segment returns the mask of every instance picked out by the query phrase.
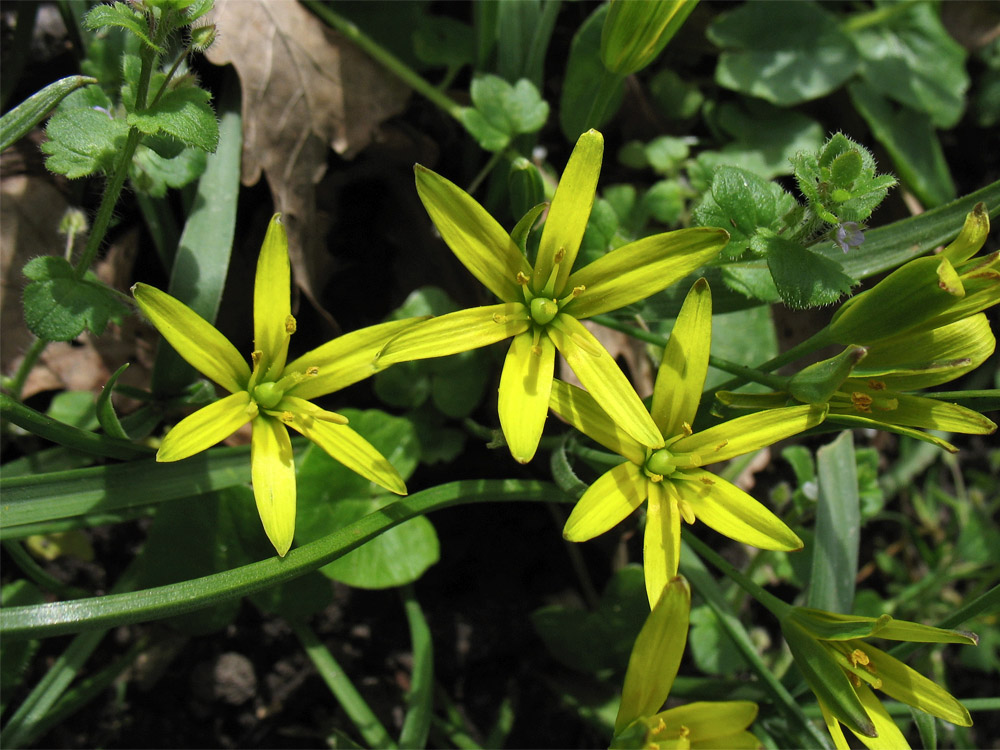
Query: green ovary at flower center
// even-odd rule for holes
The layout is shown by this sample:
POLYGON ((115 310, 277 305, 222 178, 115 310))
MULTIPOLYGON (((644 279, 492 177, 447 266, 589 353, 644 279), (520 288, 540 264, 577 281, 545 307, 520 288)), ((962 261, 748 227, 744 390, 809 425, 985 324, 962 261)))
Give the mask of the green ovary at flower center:
POLYGON ((555 318, 559 311, 559 303, 555 300, 542 297, 537 297, 531 300, 529 308, 532 320, 539 325, 546 325, 555 318))
POLYGON ((280 401, 284 395, 284 389, 277 382, 267 382, 255 386, 253 390, 253 398, 262 409, 273 409, 280 401))
POLYGON ((646 461, 644 468, 648 474, 655 475, 662 477, 669 477, 676 471, 678 462, 676 457, 668 450, 664 448, 652 453, 646 461))

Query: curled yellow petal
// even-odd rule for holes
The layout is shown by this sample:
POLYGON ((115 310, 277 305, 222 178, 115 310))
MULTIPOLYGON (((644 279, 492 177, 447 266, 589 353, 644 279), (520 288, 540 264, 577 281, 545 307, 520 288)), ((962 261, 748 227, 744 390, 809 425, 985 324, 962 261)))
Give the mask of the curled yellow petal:
POLYGON ((656 379, 650 415, 663 435, 668 438, 681 433, 683 424, 692 424, 699 405, 708 367, 711 340, 712 308, 711 290, 703 277, 697 281, 688 292, 667 343, 656 379))
POLYGON ((520 463, 528 463, 535 454, 543 429, 548 410, 554 370, 555 347, 547 337, 540 336, 536 345, 530 330, 514 337, 504 363, 499 388, 498 410, 501 426, 512 456, 520 463))
POLYGON ((280 556, 284 556, 288 551, 294 536, 296 505, 296 489, 295 470, 290 440, 285 426, 279 421, 261 414, 254 422, 251 444, 251 474, 256 505, 266 534, 280 556))
POLYGON ((257 415, 257 410, 246 391, 238 391, 193 413, 179 422, 164 438, 157 453, 157 461, 170 462, 184 459, 204 450, 227 438, 257 415))
POLYGON ((600 476, 582 496, 572 511, 563 531, 564 538, 576 542, 586 541, 607 531, 619 523, 640 506, 647 496, 647 481, 640 468, 628 461, 600 476))
POLYGON ((618 426, 642 444, 651 447, 662 447, 663 439, 652 418, 630 383, 609 353, 580 322, 570 316, 561 313, 547 326, 546 331, 581 382, 599 405, 618 426))
POLYGON ((250 376, 250 370, 246 361, 232 344, 214 327, 181 302, 170 295, 146 284, 138 283, 131 288, 133 295, 140 308, 171 346, 192 366, 230 392, 234 393, 244 388, 250 376))
POLYGON ((580 431, 600 444, 640 466, 645 460, 645 448, 613 422, 587 391, 555 379, 550 396, 550 408, 558 415, 580 431))
POLYGON ((290 305, 290 269, 287 236, 279 214, 274 214, 269 224, 258 259, 254 291, 254 349, 264 352, 261 365, 261 380, 275 380, 285 366, 290 335, 294 328, 290 305))
POLYGON ((671 481, 673 486, 679 494, 681 499, 689 504, 697 518, 720 533, 737 541, 763 549, 782 550, 795 550, 803 548, 802 540, 783 522, 747 493, 723 479, 702 469, 683 469, 684 480, 671 481))
POLYGON ((346 425, 315 419, 306 414, 293 412, 293 420, 287 424, 318 445, 333 458, 360 475, 394 493, 401 495, 407 494, 405 484, 398 472, 380 452, 353 429, 346 425))
POLYGON ((378 354, 375 363, 376 369, 382 369, 394 363, 443 356, 486 346, 516 335, 528 330, 530 316, 525 305, 521 303, 503 303, 496 305, 472 308, 451 313, 427 320, 404 331, 390 340, 378 354))

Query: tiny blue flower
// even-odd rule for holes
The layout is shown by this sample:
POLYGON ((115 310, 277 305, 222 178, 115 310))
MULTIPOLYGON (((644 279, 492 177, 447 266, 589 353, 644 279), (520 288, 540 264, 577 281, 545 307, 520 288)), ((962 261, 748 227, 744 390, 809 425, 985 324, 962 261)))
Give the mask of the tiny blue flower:
POLYGON ((858 222, 848 221, 838 225, 835 234, 835 242, 846 254, 851 248, 860 246, 866 240, 858 222))

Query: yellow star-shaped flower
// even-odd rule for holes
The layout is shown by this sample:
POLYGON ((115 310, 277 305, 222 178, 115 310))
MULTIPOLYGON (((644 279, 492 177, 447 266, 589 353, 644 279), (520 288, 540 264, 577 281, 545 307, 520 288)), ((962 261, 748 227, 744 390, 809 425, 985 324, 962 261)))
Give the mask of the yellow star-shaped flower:
POLYGON ((290 308, 290 271, 287 236, 277 214, 271 220, 257 264, 254 298, 254 348, 251 367, 232 344, 214 327, 177 299, 151 286, 139 283, 131 289, 138 305, 164 337, 188 363, 229 392, 227 396, 189 415, 167 433, 156 455, 158 461, 178 461, 211 447, 252 421, 251 473, 255 498, 264 529, 279 555, 286 555, 295 533, 296 483, 288 427, 300 432, 350 469, 396 494, 407 494, 399 472, 370 444, 347 425, 347 418, 314 405, 308 400, 339 390, 372 374, 371 360, 388 339, 413 324, 414 320, 394 321, 346 334, 286 363, 290 338, 297 327, 290 308))

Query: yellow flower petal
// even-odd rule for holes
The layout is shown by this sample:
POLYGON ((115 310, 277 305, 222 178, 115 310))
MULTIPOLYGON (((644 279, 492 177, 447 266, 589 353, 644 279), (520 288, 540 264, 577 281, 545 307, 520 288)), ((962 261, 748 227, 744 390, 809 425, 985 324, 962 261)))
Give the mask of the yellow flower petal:
POLYGON ((668 735, 671 731, 686 727, 693 747, 713 740, 741 734, 756 718, 758 711, 757 703, 747 701, 731 701, 703 702, 699 701, 668 709, 657 716, 664 721, 668 735))
POLYGON ((157 461, 170 462, 184 459, 204 450, 227 438, 257 415, 257 411, 246 391, 238 391, 193 413, 179 422, 164 438, 157 452, 157 461))
POLYGON ((500 299, 509 302, 519 301, 522 297, 516 278, 519 272, 529 277, 532 268, 507 233, 487 211, 466 192, 443 177, 420 165, 415 165, 415 175, 418 194, 432 220, 445 241, 456 256, 477 279, 500 299))
POLYGON ((851 645, 864 651, 870 661, 869 667, 882 682, 881 690, 892 698, 956 725, 963 726, 972 726, 972 721, 967 709, 943 688, 897 659, 878 649, 859 641, 853 641, 851 645))
POLYGON ((713 260, 728 242, 729 234, 723 229, 699 227, 660 234, 645 238, 613 250, 571 275, 565 284, 568 289, 585 286, 585 291, 566 305, 565 312, 580 319, 619 309, 665 289, 713 260))
POLYGON ((870 737, 851 731, 870 750, 909 750, 909 746, 904 736, 884 707, 872 691, 863 683, 855 688, 859 698, 876 729, 877 737, 870 737))
POLYGON ((853 378, 861 380, 873 379, 882 382, 888 390, 914 390, 929 387, 950 381, 982 364, 995 350, 996 341, 985 314, 980 313, 937 328, 920 330, 882 340, 868 347, 867 357, 854 369, 853 378))
POLYGON ((581 542, 593 538, 607 531, 623 520, 643 503, 647 495, 647 479, 636 465, 626 462, 607 472, 597 479, 578 501, 564 527, 563 535, 568 541, 581 542))
POLYGON ((747 730, 738 733, 710 739, 693 741, 691 745, 691 750, 763 750, 764 746, 756 736, 747 730))
POLYGON ((665 349, 656 380, 650 413, 661 434, 668 438, 681 433, 683 424, 692 425, 697 412, 708 368, 711 338, 712 314, 712 298, 708 283, 703 277, 694 284, 685 299, 665 349))
POLYGON ((260 365, 260 382, 277 379, 285 365, 290 335, 294 330, 294 321, 291 316, 290 297, 290 270, 287 235, 278 213, 271 218, 259 255, 256 271, 254 294, 254 349, 264 352, 260 365))
MULTIPOLYGON (((877 421, 909 427, 916 427, 968 434, 992 434, 996 429, 996 423, 979 413, 960 405, 941 400, 890 392, 880 391, 877 395, 893 399, 896 403, 896 408, 881 411, 876 404, 872 405, 870 412, 863 413, 855 412, 856 416, 865 416, 877 421)), ((855 386, 861 393, 871 393, 866 384, 848 380, 845 384, 845 389, 855 386)))
POLYGON ((482 347, 514 336, 527 330, 530 326, 528 309, 521 303, 502 303, 497 305, 472 308, 451 313, 425 321, 403 332, 390 340, 379 353, 375 361, 376 370, 381 370, 393 363, 443 356, 482 347))
POLYGON ((611 356, 589 331, 578 320, 561 313, 547 326, 546 331, 581 382, 600 406, 618 426, 642 444, 651 447, 661 447, 664 439, 630 383, 611 356))
POLYGON ((143 312, 173 348, 190 364, 200 372, 232 393, 243 390, 250 376, 250 370, 246 361, 237 350, 217 329, 175 298, 153 287, 138 282, 132 289, 133 296, 143 312))
POLYGON ((555 347, 547 337, 540 336, 536 350, 531 331, 527 331, 514 337, 506 357, 500 381, 498 408, 501 426, 512 456, 520 463, 528 463, 535 454, 543 429, 548 409, 554 369, 555 347))
POLYGON ((750 495, 722 478, 701 469, 686 469, 682 472, 686 479, 671 482, 683 501, 689 504, 697 518, 720 533, 737 541, 763 549, 780 550, 795 550, 803 548, 802 540, 785 524, 750 495))
POLYGON ((666 700, 675 679, 687 640, 690 608, 690 590, 684 578, 674 578, 666 588, 644 623, 632 649, 622 691, 622 699, 615 723, 615 734, 619 733, 634 720, 651 715, 660 709, 666 700))
POLYGON ((394 336, 422 322, 423 318, 411 318, 371 326, 342 335, 299 357, 285 367, 283 375, 294 373, 305 374, 308 369, 314 367, 318 369, 318 375, 306 378, 287 392, 300 398, 309 399, 335 392, 375 374, 374 359, 383 346, 394 336))
POLYGON ((293 419, 287 424, 318 445, 333 458, 356 473, 394 493, 401 495, 407 494, 405 484, 398 472, 386 458, 364 438, 347 425, 338 424, 313 418, 303 411, 292 411, 293 419))
POLYGON ((556 297, 561 297, 578 251, 594 201, 603 153, 603 135, 592 129, 581 135, 576 144, 558 184, 543 229, 532 279, 532 288, 540 293, 545 289, 560 254, 562 259, 549 295, 556 297))
POLYGON ((266 534, 280 556, 284 556, 290 547, 294 536, 296 505, 296 489, 295 470, 290 440, 285 426, 279 421, 262 414, 254 421, 251 444, 251 474, 256 505, 266 534))
POLYGON ((558 415, 580 431, 600 444, 639 465, 645 462, 645 448, 633 438, 618 427, 600 407, 590 394, 579 388, 555 379, 550 397, 550 408, 558 415))
POLYGON ((646 590, 650 606, 654 606, 661 596, 667 582, 677 575, 680 552, 680 515, 675 494, 662 482, 646 481, 649 498, 644 534, 643 553, 643 564, 646 590))
MULTIPOLYGON (((824 721, 828 731, 833 739, 835 750, 851 750, 851 746, 847 741, 845 737, 840 723, 822 701, 818 701, 824 721)), ((863 735, 855 735, 861 737, 863 735)))
POLYGON ((733 419, 679 440, 671 446, 671 453, 693 453, 700 457, 700 465, 708 465, 754 451, 801 432, 821 423, 826 416, 827 406, 823 404, 787 407, 769 410, 733 419))

